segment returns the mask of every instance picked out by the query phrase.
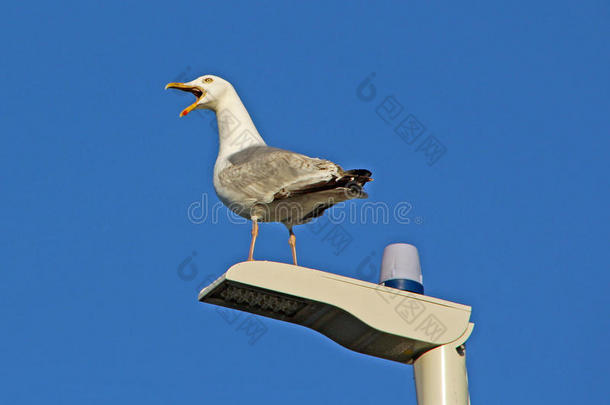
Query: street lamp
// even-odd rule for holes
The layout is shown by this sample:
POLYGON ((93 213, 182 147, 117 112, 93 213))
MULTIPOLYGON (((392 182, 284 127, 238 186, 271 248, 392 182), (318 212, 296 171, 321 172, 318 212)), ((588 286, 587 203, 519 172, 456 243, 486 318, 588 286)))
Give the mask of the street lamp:
MULTIPOLYGON (((469 404, 464 344, 470 335, 474 325, 469 322, 471 307, 399 289, 293 265, 266 261, 251 261, 235 264, 199 293, 199 301, 252 313, 305 326, 319 332, 343 346, 357 352, 407 364, 413 364, 419 405, 469 404)), ((388 253, 393 245, 389 245, 384 254, 382 277, 389 272, 392 278, 381 281, 395 285, 404 285, 408 278, 401 280, 400 276, 412 272, 414 259, 405 258, 405 249, 388 253)))

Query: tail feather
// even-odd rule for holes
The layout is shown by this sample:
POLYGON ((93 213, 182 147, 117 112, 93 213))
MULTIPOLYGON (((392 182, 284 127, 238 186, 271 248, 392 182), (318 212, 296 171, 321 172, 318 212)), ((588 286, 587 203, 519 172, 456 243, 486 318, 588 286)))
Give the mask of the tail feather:
POLYGON ((350 175, 366 177, 370 177, 372 175, 371 171, 364 169, 351 169, 353 170, 349 170, 345 171, 345 174, 350 175))
POLYGON ((344 171, 342 177, 338 181, 339 184, 346 189, 350 191, 348 193, 351 198, 358 198, 360 199, 369 197, 364 191, 363 188, 366 183, 373 180, 371 177, 372 173, 368 170, 364 169, 351 169, 353 170, 344 171))
POLYGON ((342 178, 339 180, 347 180, 348 183, 355 183, 363 187, 365 183, 374 180, 370 177, 372 174, 369 170, 363 169, 353 169, 344 172, 342 178))
POLYGON ((363 169, 356 169, 354 170, 342 171, 340 177, 330 180, 308 185, 298 189, 292 189, 289 193, 283 192, 279 192, 275 194, 274 198, 278 199, 298 195, 336 189, 349 189, 350 191, 351 198, 366 198, 367 196, 362 189, 366 183, 373 180, 371 177, 371 172, 363 169))

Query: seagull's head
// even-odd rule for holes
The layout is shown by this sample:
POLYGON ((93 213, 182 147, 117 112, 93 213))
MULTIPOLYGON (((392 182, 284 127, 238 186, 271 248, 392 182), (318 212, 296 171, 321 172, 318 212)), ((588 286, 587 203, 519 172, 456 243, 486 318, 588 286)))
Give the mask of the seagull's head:
POLYGON ((166 85, 165 89, 172 88, 192 93, 197 98, 195 102, 187 107, 180 113, 180 118, 186 115, 194 109, 210 109, 215 110, 217 105, 218 100, 222 98, 228 90, 232 88, 231 84, 225 80, 217 76, 211 75, 205 75, 189 82, 183 83, 173 82, 166 85))

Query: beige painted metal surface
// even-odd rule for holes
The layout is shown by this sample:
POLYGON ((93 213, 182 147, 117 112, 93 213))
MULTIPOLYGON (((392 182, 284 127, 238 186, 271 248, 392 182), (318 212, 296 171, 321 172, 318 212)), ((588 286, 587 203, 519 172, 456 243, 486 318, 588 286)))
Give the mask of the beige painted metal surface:
POLYGON ((469 405, 468 380, 466 362, 466 350, 464 344, 470 335, 474 325, 470 324, 469 328, 462 338, 454 342, 437 347, 426 352, 417 358, 413 364, 417 398, 418 405, 469 405))
POLYGON ((302 325, 316 330, 351 350, 404 363, 412 363, 418 356, 438 346, 457 341, 469 333, 471 307, 439 299, 403 291, 330 273, 282 263, 263 261, 237 263, 199 294, 200 301, 242 310, 302 325))

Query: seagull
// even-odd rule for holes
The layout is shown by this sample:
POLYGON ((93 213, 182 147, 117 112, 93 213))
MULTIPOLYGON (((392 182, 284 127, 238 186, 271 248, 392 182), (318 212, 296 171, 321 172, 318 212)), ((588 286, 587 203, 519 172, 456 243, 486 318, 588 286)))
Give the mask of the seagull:
POLYGON ((340 202, 356 198, 366 198, 367 194, 362 189, 364 184, 372 180, 370 171, 362 169, 344 170, 338 165, 328 160, 310 157, 290 151, 268 146, 262 138, 233 86, 227 81, 215 75, 205 75, 186 83, 171 82, 164 89, 176 89, 191 93, 197 100, 179 113, 182 118, 195 109, 208 109, 214 111, 217 117, 219 136, 219 152, 214 166, 213 183, 217 196, 230 210, 252 222, 251 240, 248 258, 252 262, 259 222, 281 222, 288 230, 293 263, 297 266, 296 241, 292 226, 306 223, 322 215, 325 210, 340 202))

